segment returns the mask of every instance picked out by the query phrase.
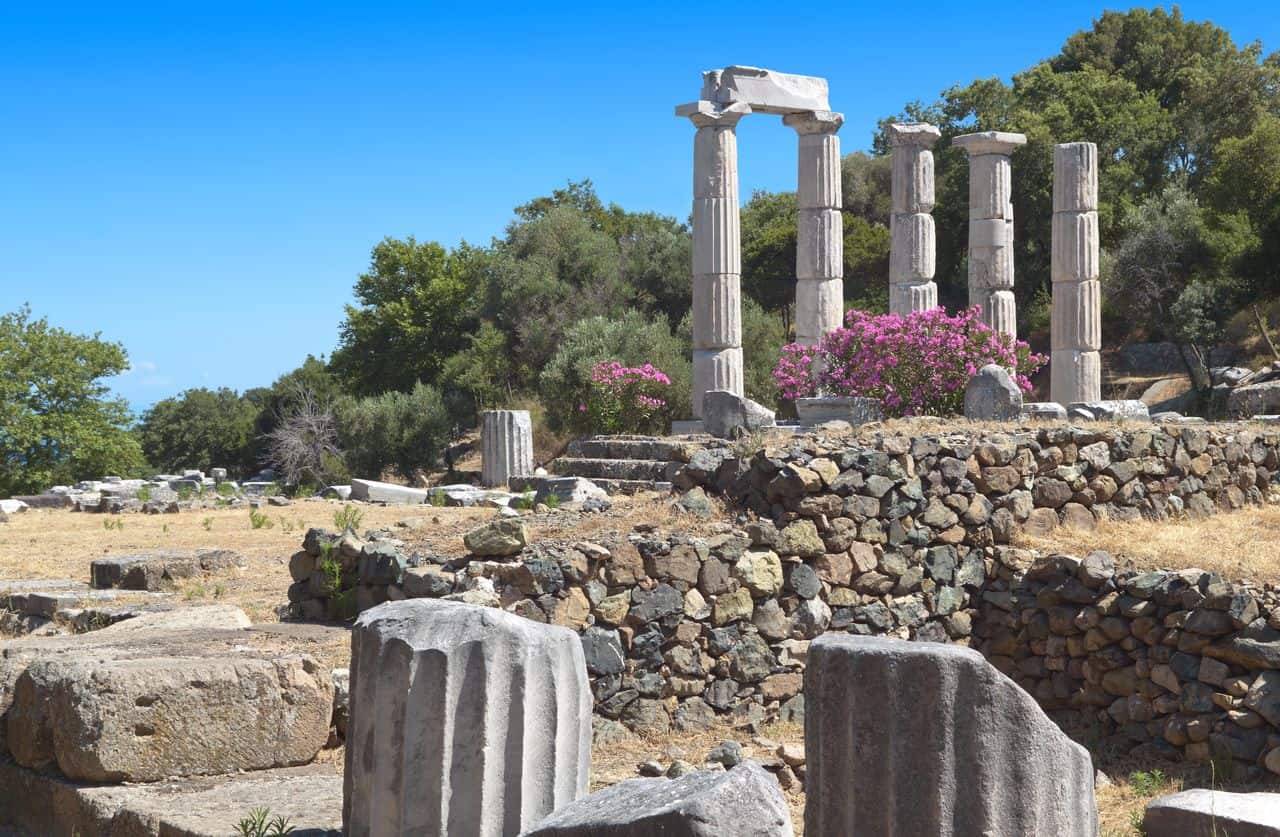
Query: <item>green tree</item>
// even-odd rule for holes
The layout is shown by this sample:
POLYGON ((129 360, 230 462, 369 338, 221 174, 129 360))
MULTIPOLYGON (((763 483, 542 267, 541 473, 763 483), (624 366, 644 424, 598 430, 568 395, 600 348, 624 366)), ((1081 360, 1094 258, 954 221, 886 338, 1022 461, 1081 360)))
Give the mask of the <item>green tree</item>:
POLYGON ((143 414, 137 431, 143 450, 150 464, 168 474, 186 468, 225 467, 238 478, 252 473, 259 463, 256 455, 255 424, 260 412, 259 407, 232 389, 222 388, 215 390, 196 388, 158 402, 143 414))
POLYGON ((447 385, 469 395, 471 409, 467 417, 474 420, 477 411, 494 408, 511 399, 514 394, 507 335, 486 320, 474 334, 467 335, 468 347, 447 359, 443 377, 447 385))
POLYGON ((0 316, 0 495, 36 492, 53 485, 106 474, 137 475, 145 466, 139 444, 128 430, 131 417, 126 401, 111 396, 108 386, 101 381, 129 369, 127 355, 121 344, 102 340, 100 334, 78 335, 50 325, 46 318, 32 319, 29 307, 0 316))
POLYGON ((352 476, 379 479, 385 470, 391 469, 405 479, 414 479, 419 473, 434 470, 450 437, 451 425, 439 391, 433 387, 419 383, 409 392, 390 392, 358 399, 349 397, 340 400, 335 409, 338 428, 339 447, 343 450, 346 465, 352 476))

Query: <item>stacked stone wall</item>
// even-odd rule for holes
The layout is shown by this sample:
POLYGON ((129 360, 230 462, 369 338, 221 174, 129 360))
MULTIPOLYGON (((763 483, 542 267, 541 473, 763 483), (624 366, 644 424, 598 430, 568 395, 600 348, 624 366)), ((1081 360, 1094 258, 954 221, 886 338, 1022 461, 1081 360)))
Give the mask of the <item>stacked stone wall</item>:
POLYGON ((657 526, 603 543, 543 541, 505 559, 399 556, 386 544, 359 544, 349 532, 331 554, 350 555, 360 607, 407 596, 437 596, 498 606, 534 620, 571 626, 582 636, 598 716, 649 731, 700 728, 723 716, 742 724, 803 717, 803 673, 809 641, 828 630, 965 644, 982 652, 1068 725, 1116 744, 1195 760, 1227 755, 1246 769, 1280 769, 1280 588, 1230 581, 1200 570, 1148 572, 1116 568, 1109 555, 1039 556, 1017 545, 1020 532, 1096 525, 1097 520, 1198 518, 1268 500, 1280 469, 1280 434, 1241 427, 1052 427, 1020 432, 826 438, 810 435, 741 459, 727 447, 698 452, 676 478, 683 487, 720 492, 742 515, 712 536, 661 534, 657 526))

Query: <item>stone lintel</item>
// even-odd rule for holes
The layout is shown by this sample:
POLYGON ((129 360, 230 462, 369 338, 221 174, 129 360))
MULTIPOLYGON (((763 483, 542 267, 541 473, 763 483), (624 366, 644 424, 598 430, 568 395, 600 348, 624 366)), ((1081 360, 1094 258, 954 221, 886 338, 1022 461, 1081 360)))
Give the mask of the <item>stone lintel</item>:
POLYGON ((735 103, 724 105, 704 100, 680 105, 675 108, 675 116, 688 118, 698 127, 722 125, 726 127, 734 127, 741 118, 752 113, 752 108, 748 105, 741 103, 735 103))
POLYGON ((893 123, 888 126, 888 135, 892 147, 918 147, 930 150, 940 137, 940 131, 936 126, 926 123, 909 123, 905 124, 893 123))
POLYGON ((969 156, 975 156, 991 154, 1010 155, 1017 147, 1025 144, 1027 140, 1025 134, 1007 132, 989 131, 968 134, 957 136, 952 139, 951 144, 964 149, 969 156))
POLYGON ((824 78, 789 74, 753 67, 736 65, 703 73, 703 86, 701 98, 721 104, 745 103, 757 112, 783 115, 796 112, 829 110, 828 85, 824 78))
POLYGON ((802 112, 790 113, 783 116, 783 123, 797 131, 800 135, 813 134, 835 134, 843 124, 844 117, 842 113, 826 111, 813 111, 811 112, 802 112))

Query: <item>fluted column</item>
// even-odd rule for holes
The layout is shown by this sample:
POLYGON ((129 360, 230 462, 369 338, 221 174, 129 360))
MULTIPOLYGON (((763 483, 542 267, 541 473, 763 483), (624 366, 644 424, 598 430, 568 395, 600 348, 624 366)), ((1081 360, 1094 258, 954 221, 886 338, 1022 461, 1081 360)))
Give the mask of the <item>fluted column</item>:
POLYGON ((676 107, 676 115, 689 118, 696 126, 693 189, 693 336, 692 407, 695 418, 701 418, 703 393, 713 390, 724 390, 743 395, 740 305, 740 214, 737 170, 736 123, 752 109, 744 104, 717 105, 706 100, 676 107))
POLYGON ((1054 168, 1051 278, 1053 285, 1053 302, 1051 328, 1051 399, 1063 405, 1101 400, 1101 298, 1099 276, 1098 175, 1098 155, 1095 143, 1078 142, 1055 145, 1054 168))
POLYGON ((531 475, 534 471, 534 462, 531 418, 527 410, 491 410, 482 412, 481 442, 482 446, 482 483, 487 487, 507 487, 510 477, 531 475))
POLYGON ((796 317, 797 342, 814 346, 824 336, 842 325, 843 309, 843 240, 840 142, 836 134, 843 122, 843 114, 826 111, 787 114, 783 119, 784 123, 796 130, 799 138, 797 203, 798 208, 796 317))
POLYGON ((500 610, 450 601, 419 598, 383 604, 362 613, 352 632, 349 717, 344 782, 344 834, 356 837, 476 835, 480 837, 513 837, 558 808, 586 795, 590 762, 592 703, 581 640, 568 628, 540 624, 500 610))
POLYGON ((1011 171, 1010 156, 1014 149, 1026 143, 1024 134, 1000 132, 981 132, 954 137, 951 144, 963 148, 969 156, 969 259, 968 272, 969 304, 980 306, 985 323, 995 330, 1016 338, 1016 305, 1014 296, 1013 213, 1011 198, 1011 171))
POLYGON ((940 136, 939 129, 927 123, 889 125, 888 131, 892 148, 892 186, 889 310, 900 315, 937 308, 937 287, 934 281, 936 258, 936 241, 934 221, 931 215, 935 203, 933 146, 940 136))

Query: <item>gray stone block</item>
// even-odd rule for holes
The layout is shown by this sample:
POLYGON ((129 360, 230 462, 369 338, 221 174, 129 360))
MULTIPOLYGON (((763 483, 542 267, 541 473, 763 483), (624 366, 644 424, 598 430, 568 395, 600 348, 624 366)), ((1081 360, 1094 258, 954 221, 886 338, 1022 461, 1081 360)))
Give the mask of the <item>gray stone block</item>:
POLYGON ((788 837, 793 833, 787 803, 776 780, 756 762, 745 762, 727 771, 700 770, 674 779, 628 779, 560 809, 524 833, 522 837, 725 837, 788 837))
POLYGON ((772 427, 775 423, 775 416, 774 412, 746 397, 724 390, 711 390, 704 394, 702 410, 703 420, 706 432, 720 438, 730 438, 736 428, 752 431, 765 427, 772 427))
POLYGON ((586 794, 590 756, 592 702, 581 643, 576 633, 566 628, 539 624, 505 612, 448 601, 417 599, 387 603, 366 611, 357 621, 352 637, 351 679, 344 796, 345 832, 353 837, 391 837, 395 835, 512 835, 586 794))
POLYGON ((860 837, 889 837, 908 834, 1003 835, 1044 835, 1094 837, 1098 829, 1091 760, 1087 751, 1073 742, 1044 714, 1032 697, 970 649, 940 644, 828 634, 811 643, 805 677, 807 758, 805 831, 814 835, 856 834, 860 837))
POLYGON ((1280 837, 1280 793, 1233 793, 1200 788, 1188 790, 1158 798, 1147 805, 1143 821, 1143 833, 1150 837, 1280 837))
POLYGON ((481 413, 482 480, 486 487, 507 486, 511 477, 529 475, 534 473, 533 429, 529 412, 524 410, 488 410, 481 413))
POLYGON ((1065 421, 1068 417, 1066 407, 1056 402, 1024 402, 1021 416, 1025 419, 1044 421, 1065 421))
POLYGON ((964 402, 964 416, 970 420, 1011 421, 1020 419, 1023 409, 1023 394, 1005 368, 989 363, 980 369, 977 375, 971 378, 966 386, 964 402))
POLYGON ((380 502, 390 504, 421 504, 427 502, 430 492, 426 490, 413 488, 396 484, 360 479, 352 479, 351 484, 350 499, 369 502, 380 502))
POLYGON ((1105 401, 1075 402, 1068 405, 1069 411, 1083 410, 1098 420, 1149 419, 1150 415, 1148 406, 1140 400, 1103 400, 1105 401))

